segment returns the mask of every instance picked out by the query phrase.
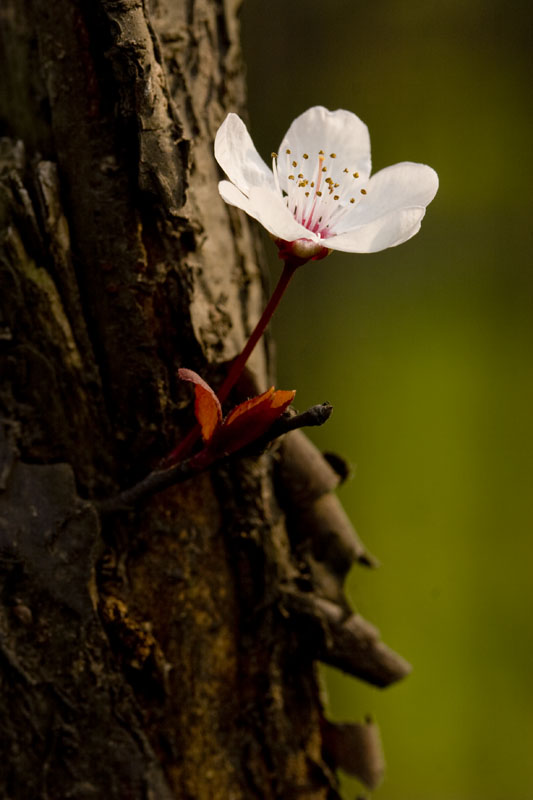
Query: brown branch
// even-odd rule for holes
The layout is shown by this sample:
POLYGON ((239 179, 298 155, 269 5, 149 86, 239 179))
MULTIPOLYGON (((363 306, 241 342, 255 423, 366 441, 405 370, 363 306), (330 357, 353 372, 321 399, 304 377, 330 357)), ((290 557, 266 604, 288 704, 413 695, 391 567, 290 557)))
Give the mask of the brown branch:
POLYGON ((410 664, 381 641, 379 631, 359 614, 346 615, 345 610, 335 603, 315 595, 286 590, 283 594, 284 604, 298 623, 298 628, 313 650, 312 655, 319 660, 378 687, 383 688, 407 676, 411 670, 410 664))
POLYGON ((351 775, 355 776, 370 790, 376 789, 381 783, 385 770, 385 763, 378 726, 372 719, 367 718, 364 723, 334 723, 324 719, 321 725, 324 749, 327 760, 351 775))
POLYGON ((323 425, 329 418, 333 408, 328 402, 312 407, 299 414, 286 414, 274 423, 265 434, 255 441, 228 455, 211 454, 207 448, 167 469, 153 471, 135 485, 106 500, 95 501, 94 505, 101 514, 108 514, 129 510, 143 500, 173 485, 184 482, 197 475, 229 459, 259 453, 273 440, 284 434, 302 427, 323 425))

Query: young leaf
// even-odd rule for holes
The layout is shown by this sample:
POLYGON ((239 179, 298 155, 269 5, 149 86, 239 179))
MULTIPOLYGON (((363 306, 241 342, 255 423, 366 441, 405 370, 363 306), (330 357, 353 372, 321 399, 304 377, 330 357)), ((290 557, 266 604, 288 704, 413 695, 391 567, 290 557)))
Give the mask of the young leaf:
POLYGON ((295 391, 274 390, 273 386, 267 391, 240 404, 232 410, 217 431, 213 439, 213 447, 222 452, 227 453, 233 452, 260 438, 285 411, 294 399, 295 391))
POLYGON ((195 399, 195 416, 201 428, 201 432, 204 442, 209 442, 212 438, 215 431, 222 422, 222 410, 218 398, 211 387, 194 371, 181 367, 178 371, 178 375, 180 379, 194 383, 195 399))

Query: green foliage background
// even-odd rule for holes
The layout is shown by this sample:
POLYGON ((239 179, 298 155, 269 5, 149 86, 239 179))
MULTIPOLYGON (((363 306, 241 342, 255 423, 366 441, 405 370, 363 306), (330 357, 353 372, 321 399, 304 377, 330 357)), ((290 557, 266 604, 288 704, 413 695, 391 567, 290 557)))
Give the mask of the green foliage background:
MULTIPOLYGON (((368 124, 372 138, 374 170, 405 159, 429 163, 439 172, 441 187, 416 238, 398 248, 367 256, 340 254, 304 267, 296 276, 275 322, 280 388, 296 388, 298 408, 328 399, 336 407, 330 423, 313 437, 322 448, 340 451, 355 466, 355 477, 341 491, 341 499, 367 545, 383 561, 379 572, 352 571, 348 588, 355 606, 381 629, 384 639, 413 663, 415 672, 402 684, 380 693, 331 670, 326 673, 332 718, 352 720, 372 711, 381 725, 388 762, 387 779, 374 796, 380 800, 525 800, 533 798, 532 580, 533 368, 531 357, 533 291, 531 213, 532 173, 531 55, 533 42, 529 3, 498 0, 343 1, 247 0, 243 12, 252 135, 266 160, 293 118, 312 104, 352 109, 368 124)), ((348 778, 343 785, 347 799, 356 796, 357 784, 348 778)), ((280 274, 274 246, 270 245, 273 281, 280 274)))

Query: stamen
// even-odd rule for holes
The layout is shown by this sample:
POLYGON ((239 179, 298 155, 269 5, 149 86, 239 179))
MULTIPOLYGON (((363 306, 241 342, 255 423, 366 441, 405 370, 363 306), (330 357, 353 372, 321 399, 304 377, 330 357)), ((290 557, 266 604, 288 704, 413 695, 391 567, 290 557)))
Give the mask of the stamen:
POLYGON ((272 152, 271 155, 271 159, 276 159, 278 158, 278 154, 274 152, 272 152))
MULTIPOLYGON (((300 168, 301 172, 295 173, 299 163, 296 159, 292 160, 292 150, 286 147, 286 178, 288 185, 285 192, 287 205, 296 220, 311 232, 326 238, 339 229, 339 222, 349 210, 349 206, 357 203, 356 196, 348 196, 349 188, 341 179, 341 175, 351 175, 355 180, 361 176, 347 167, 341 171, 326 162, 327 158, 335 159, 338 155, 333 152, 326 156, 323 149, 319 150, 317 159, 308 153, 303 153, 299 156, 303 162, 300 168), (311 159, 309 173, 303 164, 311 159), (304 188, 302 194, 297 191, 304 188), (338 182, 331 176, 338 177, 338 182), (325 176, 329 172, 330 176, 325 176)), ((273 170, 277 188, 279 185, 279 177, 277 171, 277 163, 273 163, 273 170)), ((365 195, 368 190, 362 189, 360 194, 365 195)), ((277 154, 272 153, 273 159, 277 159, 277 154)))
MULTIPOLYGON (((305 212, 302 216, 302 224, 310 230, 315 230, 316 226, 313 220, 314 215, 317 205, 317 200, 323 194, 318 190, 320 189, 322 174, 322 168, 324 160, 323 151, 318 159, 318 163, 316 169, 316 180, 317 184, 314 199, 309 210, 305 209, 305 212)), ((312 188, 315 184, 314 180, 311 184, 312 188)))

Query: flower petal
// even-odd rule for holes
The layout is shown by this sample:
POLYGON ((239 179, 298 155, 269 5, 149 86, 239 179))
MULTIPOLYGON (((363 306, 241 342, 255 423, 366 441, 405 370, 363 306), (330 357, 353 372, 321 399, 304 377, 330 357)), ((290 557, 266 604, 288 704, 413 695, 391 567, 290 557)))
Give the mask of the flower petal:
POLYGON ((361 226, 331 237, 325 240, 329 249, 347 252, 367 253, 376 252, 401 244, 416 234, 420 228, 426 209, 422 206, 393 210, 385 215, 361 226))
POLYGON ((219 182, 219 191, 222 197, 228 204, 236 206, 261 223, 274 237, 289 241, 293 241, 300 238, 306 238, 318 242, 318 237, 296 221, 288 208, 285 201, 277 191, 266 186, 250 188, 248 198, 232 184, 227 181, 219 182))
POLYGON ((288 161, 285 157, 286 150, 290 149, 295 160, 302 159, 304 152, 311 158, 318 156, 319 151, 323 151, 328 159, 332 152, 335 156, 334 163, 330 161, 330 174, 335 180, 341 176, 345 168, 359 173, 361 180, 367 180, 371 170, 370 139, 367 126, 352 112, 342 109, 331 111, 322 106, 316 106, 307 110, 293 121, 280 146, 278 167, 282 186, 286 186, 287 168, 288 161))
POLYGON ((338 229, 339 233, 347 232, 352 228, 379 219, 390 212, 404 208, 425 207, 433 200, 438 188, 438 177, 436 172, 427 165, 409 162, 402 162, 381 170, 371 177, 366 186, 366 194, 352 210, 348 210, 338 229))
POLYGON ((234 184, 227 181, 221 181, 218 185, 219 192, 222 198, 225 202, 238 208, 257 219, 250 200, 248 196, 242 193, 234 184))
POLYGON ((274 180, 272 172, 265 163, 257 151, 243 121, 235 113, 230 113, 220 127, 216 135, 214 147, 215 158, 230 180, 246 195, 251 187, 267 185, 274 188, 274 180))

